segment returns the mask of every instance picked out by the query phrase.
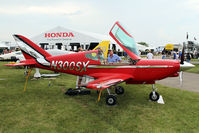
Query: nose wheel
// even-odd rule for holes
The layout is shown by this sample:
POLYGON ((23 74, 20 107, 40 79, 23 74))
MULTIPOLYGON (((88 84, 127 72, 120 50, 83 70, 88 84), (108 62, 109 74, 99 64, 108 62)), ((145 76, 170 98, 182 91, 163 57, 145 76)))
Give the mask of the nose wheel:
POLYGON ((157 88, 155 88, 154 83, 152 86, 153 90, 149 95, 149 99, 152 101, 158 101, 160 96, 158 92, 156 92, 157 88))
POLYGON ((149 95, 149 99, 152 101, 158 101, 159 97, 159 93, 158 93, 154 91, 152 91, 149 95))

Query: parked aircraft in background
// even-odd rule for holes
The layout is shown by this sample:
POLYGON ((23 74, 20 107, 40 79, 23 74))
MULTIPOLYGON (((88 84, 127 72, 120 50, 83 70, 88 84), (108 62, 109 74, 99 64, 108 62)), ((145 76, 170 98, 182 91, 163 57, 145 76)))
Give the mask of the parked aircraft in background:
MULTIPOLYGON (((157 101, 159 98, 159 94, 157 93, 157 89, 155 89, 154 85, 156 81, 169 77, 174 77, 178 76, 181 68, 186 67, 194 67, 194 65, 188 64, 187 66, 182 59, 181 65, 178 60, 151 60, 141 59, 138 55, 138 51, 136 47, 136 44, 132 36, 123 28, 119 22, 116 22, 112 28, 110 32, 110 36, 126 51, 130 58, 130 63, 109 64, 105 64, 105 59, 102 50, 88 51, 64 55, 53 56, 28 39, 20 35, 13 35, 22 52, 26 60, 21 62, 16 65, 22 65, 50 70, 60 72, 81 76, 87 75, 94 78, 96 80, 80 85, 84 87, 92 89, 100 90, 98 100, 100 100, 102 90, 107 89, 108 95, 106 98, 106 103, 109 105, 116 105, 116 95, 112 94, 109 89, 113 86, 115 89, 115 93, 119 95, 124 93, 124 88, 117 85, 123 82, 126 82, 126 84, 152 84, 152 91, 149 95, 149 98, 153 101, 157 101)), ((11 64, 7 66, 16 66, 11 64)))
POLYGON ((17 60, 25 60, 25 59, 21 51, 18 51, 9 53, 1 55, 0 56, 0 61, 5 61, 6 60, 7 61, 12 60, 16 61, 17 60))

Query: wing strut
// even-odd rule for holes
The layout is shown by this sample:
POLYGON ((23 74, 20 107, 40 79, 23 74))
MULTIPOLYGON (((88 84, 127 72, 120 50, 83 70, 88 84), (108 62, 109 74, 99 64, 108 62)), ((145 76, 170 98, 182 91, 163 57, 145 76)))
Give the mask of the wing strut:
POLYGON ((25 77, 26 79, 24 87, 24 93, 26 91, 28 80, 32 70, 31 68, 28 72, 28 75, 25 77))
POLYGON ((103 88, 102 90, 101 88, 99 93, 97 102, 101 101, 100 100, 100 99, 102 92, 103 88))

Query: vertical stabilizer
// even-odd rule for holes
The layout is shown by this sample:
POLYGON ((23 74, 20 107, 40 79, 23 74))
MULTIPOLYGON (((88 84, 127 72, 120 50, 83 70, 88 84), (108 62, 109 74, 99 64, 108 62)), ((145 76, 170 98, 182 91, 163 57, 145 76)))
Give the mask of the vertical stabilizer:
POLYGON ((107 59, 108 51, 109 46, 110 42, 111 41, 103 41, 92 50, 101 49, 102 50, 104 55, 105 59, 107 59))

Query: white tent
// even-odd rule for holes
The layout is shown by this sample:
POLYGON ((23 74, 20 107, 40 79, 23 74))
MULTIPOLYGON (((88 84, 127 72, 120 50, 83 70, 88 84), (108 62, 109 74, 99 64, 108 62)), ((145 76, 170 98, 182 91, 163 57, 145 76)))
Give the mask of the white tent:
POLYGON ((136 44, 138 49, 141 51, 145 51, 148 47, 138 44, 136 44))
POLYGON ((91 35, 93 35, 92 32, 89 36, 78 31, 73 30, 64 28, 65 27, 58 27, 60 26, 57 27, 52 29, 42 33, 43 34, 40 34, 30 39, 33 40, 36 44, 37 42, 37 44, 42 42, 43 43, 52 43, 56 42, 65 43, 72 43, 81 41, 83 43, 88 43, 94 41, 99 41, 101 40, 95 37, 91 35))
MULTIPOLYGON (((108 35, 104 35, 96 33, 84 31, 77 30, 73 30, 58 26, 52 29, 42 33, 36 36, 31 38, 32 41, 39 45, 44 44, 45 44, 52 48, 53 46, 53 48, 58 46, 55 45, 60 44, 69 50, 70 48, 71 43, 78 43, 82 46, 83 44, 85 49, 86 47, 86 45, 90 45, 92 43, 99 43, 102 41, 110 41, 111 46, 110 47, 111 49, 113 45, 111 44, 116 44, 116 51, 123 51, 121 47, 108 35)), ((137 44, 138 48, 139 49, 143 50, 145 48, 139 44, 137 44)))
POLYGON ((0 48, 8 48, 8 46, 1 42, 0 43, 0 48))
MULTIPOLYGON (((60 44, 68 49, 70 49, 69 47, 72 43, 74 44, 76 44, 74 43, 86 46, 84 45, 89 45, 92 43, 99 43, 104 40, 111 41, 111 44, 116 44, 114 40, 112 39, 107 35, 103 35, 95 33, 82 31, 76 30, 67 29, 63 27, 57 27, 42 33, 30 39, 34 42, 39 45, 44 44, 46 44, 50 46, 57 47, 54 45, 60 44)), ((119 49, 121 49, 118 44, 116 47, 117 51, 119 49)))

